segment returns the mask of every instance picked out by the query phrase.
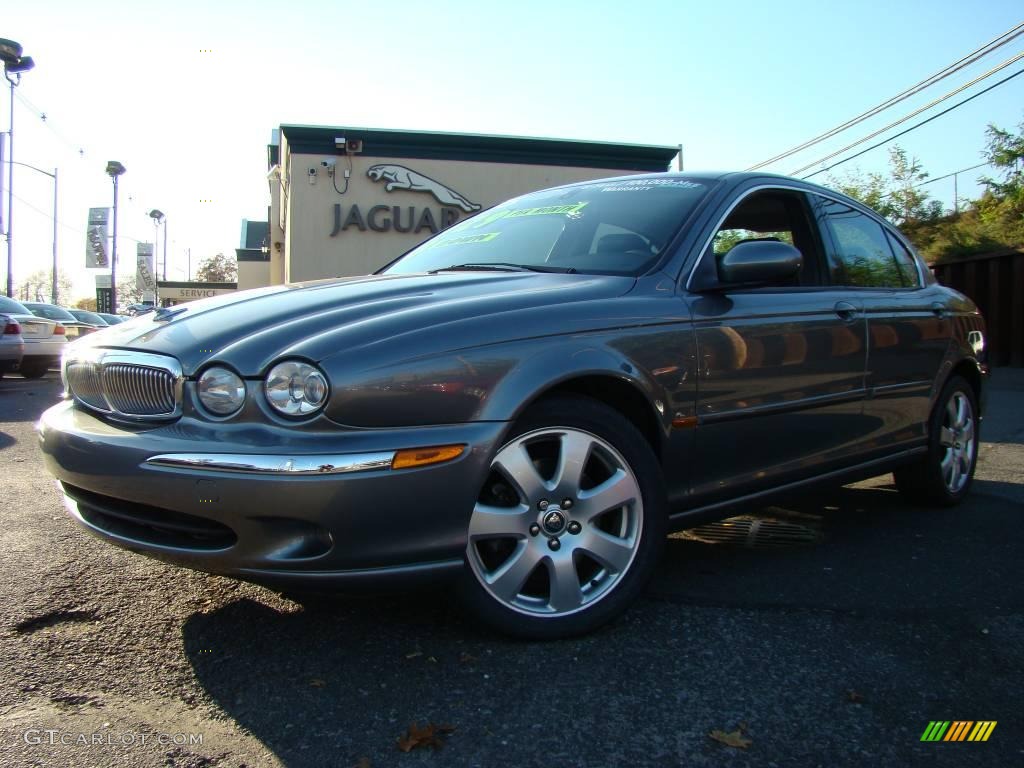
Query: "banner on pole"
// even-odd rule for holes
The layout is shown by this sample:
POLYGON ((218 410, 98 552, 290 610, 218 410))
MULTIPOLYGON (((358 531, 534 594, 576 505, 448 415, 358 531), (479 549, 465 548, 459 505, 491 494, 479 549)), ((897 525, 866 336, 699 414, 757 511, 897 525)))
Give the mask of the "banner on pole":
POLYGON ((107 268, 110 264, 107 251, 109 208, 90 208, 89 213, 87 230, 86 263, 86 268, 107 268))
POLYGON ((138 290, 145 292, 155 292, 156 288, 154 257, 154 246, 150 243, 137 243, 137 260, 136 283, 138 290))

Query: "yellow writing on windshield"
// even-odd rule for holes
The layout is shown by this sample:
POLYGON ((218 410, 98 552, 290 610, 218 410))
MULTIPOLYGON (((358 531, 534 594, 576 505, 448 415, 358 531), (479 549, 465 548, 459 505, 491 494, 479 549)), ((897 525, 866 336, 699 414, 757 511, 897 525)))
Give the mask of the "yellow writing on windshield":
POLYGON ((479 215, 479 221, 474 224, 474 228, 480 228, 500 219, 517 218, 531 216, 554 215, 561 215, 570 216, 578 213, 586 206, 588 202, 581 202, 571 204, 547 206, 507 210, 496 210, 479 215))

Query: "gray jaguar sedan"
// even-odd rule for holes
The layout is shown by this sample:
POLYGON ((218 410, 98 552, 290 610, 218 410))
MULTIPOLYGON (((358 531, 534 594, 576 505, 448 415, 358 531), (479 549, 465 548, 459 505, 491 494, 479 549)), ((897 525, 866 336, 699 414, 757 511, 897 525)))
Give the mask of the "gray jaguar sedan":
POLYGON ((70 513, 81 526, 110 543, 184 566, 288 588, 364 589, 382 583, 449 577, 478 618, 506 633, 546 639, 589 631, 622 612, 643 591, 668 534, 821 481, 848 481, 891 471, 908 500, 935 505, 957 504, 969 490, 976 461, 986 367, 984 321, 969 299, 937 283, 903 235, 869 209, 833 191, 790 178, 750 173, 641 175, 575 184, 525 195, 473 216, 433 237, 373 275, 270 287, 157 311, 83 339, 67 349, 62 368, 66 398, 44 414, 38 426, 48 467, 59 480, 70 513))

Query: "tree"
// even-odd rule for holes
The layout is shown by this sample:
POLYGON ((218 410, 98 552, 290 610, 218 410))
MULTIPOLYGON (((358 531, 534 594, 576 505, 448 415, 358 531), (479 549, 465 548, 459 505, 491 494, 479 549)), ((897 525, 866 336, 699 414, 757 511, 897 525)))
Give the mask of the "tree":
POLYGON ((117 307, 119 311, 125 309, 131 304, 136 304, 141 302, 143 298, 143 292, 137 285, 136 279, 134 273, 130 276, 126 276, 124 281, 119 280, 117 288, 117 307))
MULTIPOLYGON (((52 298, 51 270, 38 270, 32 274, 18 285, 16 289, 15 297, 23 301, 51 302, 52 298)), ((72 279, 62 271, 58 270, 57 281, 57 304, 64 305, 71 301, 72 287, 72 279)))
POLYGON ((200 282, 237 282, 237 260, 226 256, 222 252, 201 262, 194 278, 200 282))
POLYGON ((97 311, 97 302, 95 297, 88 297, 77 300, 73 306, 75 308, 94 312, 97 311))
POLYGON ((906 150, 895 144, 889 151, 889 174, 875 172, 865 176, 855 170, 841 178, 829 177, 825 184, 856 199, 902 227, 911 227, 922 222, 931 222, 942 215, 942 206, 939 201, 931 200, 928 192, 922 189, 921 185, 928 177, 919 160, 907 154, 906 150))

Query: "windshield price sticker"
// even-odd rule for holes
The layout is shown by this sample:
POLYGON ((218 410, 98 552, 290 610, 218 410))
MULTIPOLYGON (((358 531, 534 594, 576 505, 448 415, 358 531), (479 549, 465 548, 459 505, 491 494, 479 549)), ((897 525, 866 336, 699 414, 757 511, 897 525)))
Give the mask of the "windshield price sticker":
POLYGON ((517 218, 532 216, 555 215, 563 215, 570 217, 580 213, 588 202, 581 202, 577 203, 507 210, 495 210, 485 215, 481 216, 481 220, 473 228, 479 228, 500 219, 517 218))
POLYGON ((601 186, 601 192, 638 191, 656 188, 697 189, 703 188, 702 184, 680 179, 637 179, 617 182, 601 186))
POLYGON ((451 246, 468 244, 489 242, 499 236, 501 232, 486 233, 467 235, 457 237, 440 239, 436 242, 430 243, 427 247, 451 246))

